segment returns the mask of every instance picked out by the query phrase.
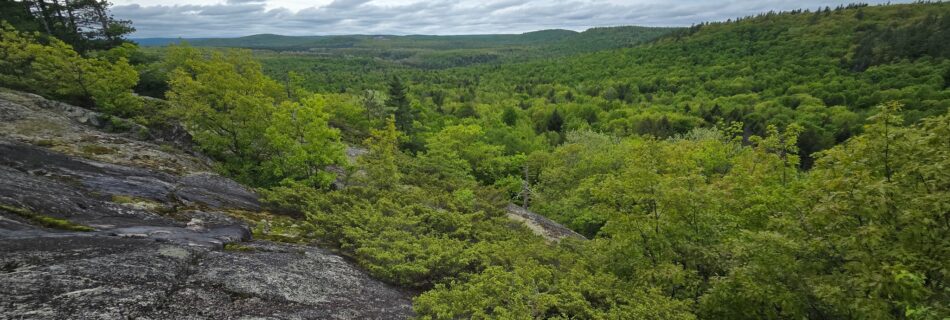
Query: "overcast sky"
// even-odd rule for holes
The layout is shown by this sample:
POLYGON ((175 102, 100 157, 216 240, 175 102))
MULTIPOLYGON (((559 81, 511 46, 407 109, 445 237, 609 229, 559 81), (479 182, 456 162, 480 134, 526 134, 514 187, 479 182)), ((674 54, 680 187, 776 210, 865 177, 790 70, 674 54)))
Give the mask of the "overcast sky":
MULTIPOLYGON (((138 31, 131 37, 230 37, 266 33, 289 35, 371 34, 464 34, 515 33, 556 28, 582 30, 597 26, 636 25, 649 26, 685 26, 704 21, 718 21, 762 12, 831 6, 858 1, 783 0, 505 0, 452 1, 448 0, 200 0, 114 0, 113 14, 118 18, 131 19, 138 31)), ((873 4, 885 1, 865 1, 873 4)))

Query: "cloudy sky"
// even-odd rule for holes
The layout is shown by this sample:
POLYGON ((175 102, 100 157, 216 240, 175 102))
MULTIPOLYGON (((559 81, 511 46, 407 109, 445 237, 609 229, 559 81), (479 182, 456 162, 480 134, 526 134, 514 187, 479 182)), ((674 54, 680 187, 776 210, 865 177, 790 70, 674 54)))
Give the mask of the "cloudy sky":
POLYGON ((264 33, 292 35, 367 34, 462 34, 515 33, 554 28, 581 30, 597 26, 638 25, 651 26, 684 26, 705 21, 716 21, 768 11, 831 6, 857 1, 807 0, 525 0, 309 0, 114 0, 113 14, 118 18, 131 19, 138 30, 132 37, 230 37, 264 33))

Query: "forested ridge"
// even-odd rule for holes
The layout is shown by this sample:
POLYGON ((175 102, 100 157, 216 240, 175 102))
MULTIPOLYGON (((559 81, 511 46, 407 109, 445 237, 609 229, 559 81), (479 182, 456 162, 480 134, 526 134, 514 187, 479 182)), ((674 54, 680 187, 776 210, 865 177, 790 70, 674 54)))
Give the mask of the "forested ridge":
POLYGON ((257 49, 297 55, 323 57, 330 56, 338 60, 342 58, 376 58, 426 69, 438 69, 476 64, 521 61, 544 56, 560 56, 616 48, 628 47, 653 40, 679 28, 625 26, 593 28, 581 32, 559 29, 543 30, 518 34, 457 35, 444 36, 422 35, 353 35, 331 36, 285 36, 269 34, 262 34, 236 38, 198 39, 191 41, 191 45, 205 47, 223 47, 257 49))
POLYGON ((399 48, 337 51, 327 56, 266 50, 194 47, 187 44, 145 49, 119 42, 96 50, 79 50, 54 34, 5 23, 0 41, 0 81, 2 85, 88 106, 157 130, 169 123, 183 123, 201 152, 215 160, 219 170, 263 194, 274 216, 254 217, 254 237, 335 248, 381 280, 419 292, 413 308, 421 319, 493 318, 666 319, 942 319, 950 317, 950 139, 950 3, 921 3, 877 6, 854 5, 758 15, 673 30, 606 28, 579 33, 551 31, 522 35, 552 51, 545 55, 500 41, 508 36, 469 36, 468 42, 493 41, 492 47, 459 47, 422 36, 401 38, 399 48), (508 203, 523 204, 587 237, 546 240, 505 215, 508 203), (498 55, 503 59, 457 60, 481 52, 498 55), (348 160, 347 148, 364 148, 366 153, 348 160), (413 48, 408 56, 392 58, 405 48, 413 48), (142 98, 138 94, 164 98, 167 103, 142 98))

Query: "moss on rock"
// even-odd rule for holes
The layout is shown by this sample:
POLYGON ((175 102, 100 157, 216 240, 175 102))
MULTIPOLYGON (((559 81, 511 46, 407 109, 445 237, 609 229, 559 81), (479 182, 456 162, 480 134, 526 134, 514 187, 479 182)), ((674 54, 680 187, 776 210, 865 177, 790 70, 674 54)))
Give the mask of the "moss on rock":
POLYGON ((91 227, 79 224, 73 223, 65 219, 51 217, 39 214, 25 208, 16 207, 0 204, 0 210, 15 214, 37 225, 49 228, 64 230, 86 232, 95 231, 95 229, 91 227))

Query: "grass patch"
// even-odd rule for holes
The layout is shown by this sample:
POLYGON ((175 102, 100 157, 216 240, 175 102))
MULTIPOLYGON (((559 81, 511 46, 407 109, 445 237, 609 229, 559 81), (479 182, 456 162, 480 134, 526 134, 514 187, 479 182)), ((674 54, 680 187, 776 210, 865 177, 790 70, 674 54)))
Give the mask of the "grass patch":
POLYGON ((174 146, 170 144, 160 144, 159 146, 159 150, 168 153, 173 154, 178 153, 178 149, 174 146))
POLYGON ((94 228, 87 226, 73 223, 65 219, 56 218, 38 214, 27 209, 9 206, 0 204, 0 210, 10 212, 30 221, 34 224, 49 228, 55 229, 86 232, 95 231, 94 228))
POLYGON ((112 195, 111 200, 116 203, 121 204, 132 204, 140 202, 139 200, 132 196, 124 195, 112 195))
POLYGON ((306 244, 317 240, 314 234, 305 221, 300 220, 285 216, 277 215, 266 212, 252 212, 236 210, 227 212, 232 216, 242 219, 252 225, 252 235, 254 238, 278 242, 298 244, 306 244))
POLYGON ((226 243, 223 249, 226 251, 248 252, 256 251, 256 249, 252 247, 244 245, 237 243, 226 243))
POLYGON ((159 203, 150 199, 142 198, 137 197, 128 195, 117 195, 111 195, 111 201, 115 203, 122 204, 142 204, 159 205, 159 203))
POLYGON ((47 148, 52 147, 57 145, 57 143, 55 140, 47 139, 43 139, 35 141, 35 145, 42 147, 46 147, 47 148))
POLYGON ((112 154, 116 153, 116 150, 105 146, 97 145, 83 145, 80 149, 81 152, 88 155, 99 155, 112 154))

